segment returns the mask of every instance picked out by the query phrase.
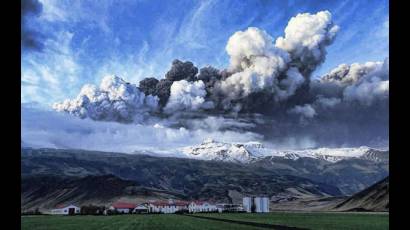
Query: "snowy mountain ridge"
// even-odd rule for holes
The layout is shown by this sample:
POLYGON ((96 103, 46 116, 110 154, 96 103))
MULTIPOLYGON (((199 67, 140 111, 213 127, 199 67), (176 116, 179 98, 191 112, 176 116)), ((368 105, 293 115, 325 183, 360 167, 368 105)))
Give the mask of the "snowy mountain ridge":
POLYGON ((201 145, 184 147, 180 149, 185 157, 204 160, 212 160, 234 162, 243 163, 247 163, 266 157, 280 157, 288 159, 296 160, 300 158, 313 158, 328 161, 334 163, 343 159, 356 158, 363 158, 375 161, 380 161, 379 153, 381 151, 363 146, 355 148, 322 148, 298 150, 277 150, 265 147, 262 143, 257 142, 237 143, 228 143, 220 142, 210 139, 206 139, 201 145))

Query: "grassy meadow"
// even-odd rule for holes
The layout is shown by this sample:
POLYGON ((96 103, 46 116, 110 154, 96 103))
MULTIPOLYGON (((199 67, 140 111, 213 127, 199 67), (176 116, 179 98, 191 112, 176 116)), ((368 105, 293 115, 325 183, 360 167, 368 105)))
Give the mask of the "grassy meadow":
MULTIPOLYGON (((201 219, 188 216, 169 214, 158 215, 128 215, 106 216, 21 216, 21 229, 32 230, 77 230, 81 229, 90 230, 119 229, 123 230, 132 229, 166 229, 170 230, 179 229, 189 229, 198 230, 207 229, 211 230, 216 229, 238 230, 245 229, 268 229, 241 224, 223 222, 215 220, 201 219)), ((360 213, 301 213, 279 212, 273 212, 264 214, 233 213, 195 214, 199 216, 212 217, 221 219, 245 221, 247 222, 279 225, 302 228, 323 230, 327 229, 336 230, 341 229, 380 230, 389 228, 389 214, 360 213)))
POLYGON ((377 213, 318 213, 314 212, 309 213, 295 212, 270 212, 272 213, 250 214, 252 213, 237 214, 233 213, 211 214, 198 214, 196 215, 211 216, 217 218, 262 223, 281 225, 321 230, 349 230, 357 229, 364 230, 376 230, 389 229, 389 215, 385 213, 375 214, 377 213))

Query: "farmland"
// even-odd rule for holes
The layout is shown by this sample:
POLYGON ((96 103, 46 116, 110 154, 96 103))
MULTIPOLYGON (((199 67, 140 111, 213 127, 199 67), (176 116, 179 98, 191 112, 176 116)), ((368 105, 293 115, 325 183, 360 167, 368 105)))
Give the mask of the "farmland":
POLYGON ((195 230, 208 229, 252 229, 275 229, 274 226, 284 226, 311 229, 359 229, 363 230, 370 229, 375 230, 380 229, 388 229, 389 223, 389 214, 360 213, 301 213, 279 212, 262 214, 234 214, 230 213, 222 214, 196 214, 195 216, 216 218, 226 220, 240 221, 250 223, 259 223, 269 225, 273 227, 252 226, 244 224, 198 218, 188 216, 168 214, 169 215, 131 215, 109 216, 22 216, 21 221, 22 229, 39 230, 54 230, 100 229, 167 229, 191 229, 195 230))
POLYGON ((313 213, 291 212, 270 212, 272 213, 250 214, 236 214, 232 213, 226 214, 198 214, 202 216, 214 217, 223 219, 234 220, 279 225, 321 230, 330 229, 334 230, 343 229, 357 229, 364 230, 369 229, 376 230, 389 229, 389 215, 386 213, 331 213, 313 213))

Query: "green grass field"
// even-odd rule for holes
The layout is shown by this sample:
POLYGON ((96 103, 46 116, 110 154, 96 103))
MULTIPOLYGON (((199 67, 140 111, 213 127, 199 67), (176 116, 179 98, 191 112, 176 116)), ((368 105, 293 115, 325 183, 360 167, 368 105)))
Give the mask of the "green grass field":
MULTIPOLYGON (((268 228, 255 227, 233 223, 228 223, 212 220, 200 219, 192 217, 186 216, 167 214, 161 215, 132 215, 110 216, 25 216, 21 217, 21 221, 22 229, 31 230, 71 230, 87 229, 85 230, 119 229, 123 230, 128 229, 167 229, 171 230, 176 229, 191 229, 195 230, 208 229, 239 229, 266 229, 268 228)), ((202 216, 233 220, 299 227, 314 229, 330 229, 334 230, 343 229, 358 229, 363 230, 370 229, 374 230, 383 229, 388 229, 389 223, 389 214, 341 213, 295 213, 275 212, 264 214, 196 214, 202 216)))
POLYGON ((107 216, 27 216, 21 217, 21 221, 22 229, 27 230, 78 230, 82 229, 91 230, 111 230, 150 229, 154 230, 165 229, 173 230, 182 229, 188 229, 199 230, 208 229, 212 230, 227 229, 235 230, 254 229, 264 229, 235 224, 225 223, 217 221, 206 220, 193 218, 192 217, 169 214, 164 214, 160 215, 129 215, 107 216))
POLYGON ((238 220, 252 222, 283 225, 295 227, 300 227, 318 230, 345 230, 349 229, 372 230, 376 230, 389 229, 389 214, 359 213, 302 213, 280 212, 270 212, 272 213, 260 214, 246 214, 248 213, 240 214, 229 213, 215 214, 197 214, 204 216, 211 216, 216 218, 220 218, 234 220, 238 220))

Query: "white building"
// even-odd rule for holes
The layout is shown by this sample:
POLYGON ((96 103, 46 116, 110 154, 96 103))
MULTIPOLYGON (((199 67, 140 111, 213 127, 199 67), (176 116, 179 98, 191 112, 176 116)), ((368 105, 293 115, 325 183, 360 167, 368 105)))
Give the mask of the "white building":
POLYGON ((149 205, 139 204, 141 205, 138 205, 134 208, 133 213, 148 213, 148 209, 149 210, 147 206, 149 205))
POLYGON ((170 200, 168 201, 156 201, 148 203, 149 212, 152 213, 166 213, 164 214, 170 213, 174 213, 178 211, 188 211, 189 209, 189 202, 181 201, 176 201, 170 200))
POLYGON ((62 206, 61 205, 56 208, 57 209, 52 209, 51 212, 51 214, 56 215, 69 215, 80 214, 80 208, 74 205, 62 206))
POLYGON ((245 211, 251 213, 249 212, 264 213, 269 212, 269 198, 267 197, 244 197, 243 200, 243 207, 245 211))
POLYGON ((199 201, 192 201, 189 205, 189 211, 190 213, 205 212, 209 212, 216 211, 218 210, 216 206, 216 205, 211 204, 207 202, 199 201))

